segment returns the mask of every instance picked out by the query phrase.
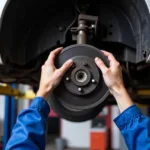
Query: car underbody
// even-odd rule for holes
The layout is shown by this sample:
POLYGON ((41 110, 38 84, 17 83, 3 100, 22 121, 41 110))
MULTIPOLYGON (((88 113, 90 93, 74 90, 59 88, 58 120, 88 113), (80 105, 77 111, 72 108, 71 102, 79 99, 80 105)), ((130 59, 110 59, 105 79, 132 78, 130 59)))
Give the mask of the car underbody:
MULTIPOLYGON (((20 83, 29 84, 36 88, 37 88, 39 84, 41 67, 52 50, 58 47, 65 47, 67 57, 63 58, 63 62, 73 56, 78 56, 86 54, 86 56, 91 57, 97 55, 92 54, 92 48, 95 53, 97 49, 103 49, 112 53, 120 63, 123 69, 123 75, 125 84, 128 89, 132 89, 132 91, 139 89, 148 89, 150 86, 150 66, 149 62, 150 48, 150 19, 149 10, 145 1, 146 0, 67 0, 63 1, 55 0, 46 0, 41 2, 40 0, 8 0, 3 11, 0 24, 0 53, 2 61, 0 67, 0 81, 7 83, 20 83), (80 54, 78 48, 82 45, 84 50, 80 54), (89 52, 85 50, 89 48, 89 52)), ((94 89, 94 85, 90 85, 86 94, 94 89)), ((80 70, 79 74, 82 79, 85 73, 80 70)), ((134 100, 140 103, 146 103, 138 99, 134 100)), ((66 83, 70 90, 73 85, 66 83)), ((82 70, 87 70, 84 63, 82 70)), ((107 103, 114 103, 109 99, 107 103)), ((87 119, 93 117, 88 115, 87 119)), ((93 71, 93 77, 96 70, 93 71)), ((79 121, 78 119, 74 119, 74 121, 79 121)), ((76 62, 80 62, 78 58, 76 62)), ((75 94, 79 94, 71 90, 75 94)), ((80 120, 86 120, 84 114, 84 119, 80 120)), ((69 108, 70 106, 64 106, 69 108)), ((75 107, 70 109, 76 109, 75 107)))

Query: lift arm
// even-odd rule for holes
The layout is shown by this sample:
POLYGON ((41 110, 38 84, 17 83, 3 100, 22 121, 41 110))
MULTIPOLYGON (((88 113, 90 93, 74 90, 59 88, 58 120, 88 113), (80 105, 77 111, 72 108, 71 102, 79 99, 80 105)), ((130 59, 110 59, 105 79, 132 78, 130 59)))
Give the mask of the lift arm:
POLYGON ((35 98, 36 95, 33 90, 27 90, 27 91, 23 93, 21 92, 16 88, 12 88, 10 85, 6 84, 0 84, 0 95, 1 95, 15 96, 15 99, 27 99, 31 100, 35 98))

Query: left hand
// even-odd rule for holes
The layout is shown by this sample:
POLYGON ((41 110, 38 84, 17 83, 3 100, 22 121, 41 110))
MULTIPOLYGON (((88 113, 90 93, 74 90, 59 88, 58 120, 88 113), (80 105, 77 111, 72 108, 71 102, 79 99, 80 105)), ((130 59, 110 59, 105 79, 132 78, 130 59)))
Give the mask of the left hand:
POLYGON ((45 63, 42 67, 41 77, 39 91, 38 89, 37 96, 44 98, 46 100, 48 100, 49 95, 53 92, 54 89, 58 86, 67 70, 72 66, 73 62, 73 60, 69 60, 65 63, 64 64, 61 68, 57 69, 54 64, 55 58, 60 52, 61 52, 62 48, 59 48, 55 49, 55 50, 51 52, 46 62, 45 63))

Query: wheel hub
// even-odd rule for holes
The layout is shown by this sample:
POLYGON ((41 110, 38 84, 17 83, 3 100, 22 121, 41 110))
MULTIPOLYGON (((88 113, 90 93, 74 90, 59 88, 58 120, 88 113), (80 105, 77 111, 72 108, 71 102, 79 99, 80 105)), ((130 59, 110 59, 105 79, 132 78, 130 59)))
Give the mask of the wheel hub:
POLYGON ((73 94, 80 95, 86 95, 90 93, 95 90, 99 82, 100 78, 100 74, 98 69, 94 62, 90 57, 84 56, 77 56, 73 58, 74 64, 74 66, 69 70, 64 78, 64 84, 67 90, 73 94), (93 81, 95 82, 92 82, 93 81))
POLYGON ((56 63, 56 67, 59 68, 63 65, 65 61, 69 59, 73 59, 74 63, 74 64, 68 71, 65 75, 63 80, 56 90, 55 89, 54 94, 58 101, 65 107, 72 109, 80 110, 91 109, 97 106, 103 102, 105 100, 109 93, 108 89, 105 84, 102 78, 101 72, 100 71, 96 65, 94 61, 95 57, 100 57, 108 67, 109 64, 107 60, 101 52, 96 48, 92 46, 86 44, 82 44, 78 45, 79 44, 71 46, 70 46, 64 49, 62 53, 57 57, 56 63))

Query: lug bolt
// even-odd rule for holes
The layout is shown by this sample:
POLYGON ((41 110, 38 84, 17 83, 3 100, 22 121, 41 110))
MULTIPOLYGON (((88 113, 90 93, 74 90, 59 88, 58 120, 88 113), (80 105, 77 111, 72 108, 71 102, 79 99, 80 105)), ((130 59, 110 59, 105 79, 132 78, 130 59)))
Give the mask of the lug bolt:
POLYGON ((69 81, 70 80, 69 77, 66 77, 66 81, 69 81))
POLYGON ((93 28, 95 28, 95 25, 93 24, 90 26, 93 28))
POLYGON ((96 83, 95 79, 92 79, 92 83, 96 83))
POLYGON ((81 92, 82 92, 82 88, 78 88, 78 91, 81 92))

